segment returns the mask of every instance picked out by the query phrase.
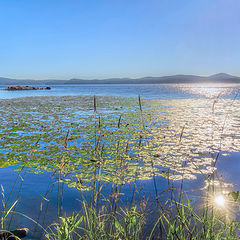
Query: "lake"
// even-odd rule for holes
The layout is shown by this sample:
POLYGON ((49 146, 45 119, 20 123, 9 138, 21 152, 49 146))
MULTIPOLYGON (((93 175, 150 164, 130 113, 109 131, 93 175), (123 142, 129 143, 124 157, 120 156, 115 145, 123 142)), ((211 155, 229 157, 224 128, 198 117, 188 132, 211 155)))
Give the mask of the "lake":
POLYGON ((139 93, 143 98, 152 99, 172 99, 195 98, 200 98, 205 97, 212 98, 216 97, 219 93, 226 97, 233 98, 240 87, 240 85, 232 84, 167 84, 169 85, 163 84, 93 84, 89 85, 85 84, 86 85, 61 85, 49 86, 53 89, 49 90, 21 91, 5 91, 1 89, 7 88, 7 85, 0 85, 0 99, 7 98, 5 99, 11 98, 33 96, 68 96, 87 95, 108 96, 137 97, 139 93))
MULTIPOLYGON (((13 214, 9 223, 15 227, 29 227, 31 231, 27 239, 39 239, 40 230, 30 218, 46 226, 55 221, 57 215, 70 216, 72 211, 81 209, 81 196, 79 189, 84 192, 87 199, 91 199, 92 184, 91 180, 98 164, 101 174, 101 181, 105 187, 102 193, 107 197, 119 183, 123 194, 121 198, 123 203, 130 202, 133 188, 139 188, 139 202, 144 192, 153 203, 157 197, 163 202, 169 196, 163 191, 170 187, 183 188, 191 199, 195 202, 203 201, 206 190, 211 184, 217 189, 227 195, 231 190, 239 190, 240 174, 239 152, 240 148, 240 102, 238 93, 240 85, 215 84, 171 85, 130 85, 64 85, 51 86, 52 90, 18 91, 0 91, 0 113, 1 123, 0 138, 1 170, 0 181, 4 189, 5 199, 9 207, 18 199, 15 211, 20 213, 13 214), (212 182, 207 182, 205 177, 215 176, 212 182), (63 198, 58 197, 62 190, 63 198)), ((0 86, 3 90, 7 86, 0 86)))

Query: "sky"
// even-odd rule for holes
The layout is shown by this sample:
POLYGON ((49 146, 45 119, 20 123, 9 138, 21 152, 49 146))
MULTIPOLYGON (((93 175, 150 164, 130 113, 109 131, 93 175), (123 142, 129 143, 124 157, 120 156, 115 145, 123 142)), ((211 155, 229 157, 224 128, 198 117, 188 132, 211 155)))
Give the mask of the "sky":
POLYGON ((178 74, 186 74, 209 75, 222 72, 240 76, 240 0, 234 0, 33 0, 0 0, 0 76, 23 79, 63 79, 78 78, 87 79, 121 77, 129 77, 160 76, 178 74))

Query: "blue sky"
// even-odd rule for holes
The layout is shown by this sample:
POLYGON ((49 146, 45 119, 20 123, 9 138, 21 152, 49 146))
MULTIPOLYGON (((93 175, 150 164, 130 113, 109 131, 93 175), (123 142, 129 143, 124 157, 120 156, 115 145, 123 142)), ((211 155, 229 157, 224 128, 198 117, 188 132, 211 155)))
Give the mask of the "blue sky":
POLYGON ((33 0, 0 0, 0 76, 7 77, 45 79, 54 78, 58 79, 79 78, 91 79, 96 78, 127 77, 157 76, 177 74, 194 74, 205 75, 224 72, 240 76, 240 0, 234 0, 33 0))

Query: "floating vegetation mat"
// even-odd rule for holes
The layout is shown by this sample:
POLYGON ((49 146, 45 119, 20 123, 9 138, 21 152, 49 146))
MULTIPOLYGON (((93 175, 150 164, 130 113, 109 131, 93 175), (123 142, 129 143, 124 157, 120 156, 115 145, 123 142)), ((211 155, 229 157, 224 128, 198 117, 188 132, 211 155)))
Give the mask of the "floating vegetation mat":
POLYGON ((36 173, 47 171, 63 176, 62 180, 70 186, 86 190, 91 189, 93 180, 97 180, 119 184, 132 181, 136 179, 150 179, 153 175, 165 177, 171 179, 196 178, 196 174, 212 174, 216 169, 216 163, 219 153, 224 154, 231 152, 238 152, 240 148, 240 100, 220 99, 213 100, 205 99, 159 100, 145 100, 129 98, 99 97, 95 98, 87 96, 66 96, 64 97, 32 97, 4 100, 0 100, 0 118, 1 122, 0 135, 0 167, 14 166, 16 170, 24 169, 36 173))

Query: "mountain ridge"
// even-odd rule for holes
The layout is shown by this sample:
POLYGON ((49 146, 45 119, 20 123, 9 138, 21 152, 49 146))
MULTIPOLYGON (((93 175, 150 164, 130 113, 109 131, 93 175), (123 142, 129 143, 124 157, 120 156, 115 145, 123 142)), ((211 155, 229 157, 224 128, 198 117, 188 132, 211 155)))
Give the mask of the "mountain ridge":
POLYGON ((240 83, 240 77, 231 75, 226 73, 218 73, 213 75, 207 76, 189 75, 181 74, 165 76, 158 77, 154 77, 150 76, 139 78, 117 78, 97 79, 93 79, 89 80, 74 78, 67 80, 37 80, 29 79, 23 80, 8 78, 0 77, 0 84, 3 85, 53 85, 58 84, 56 85, 63 84, 170 84, 175 83, 173 84, 188 83, 240 83))

